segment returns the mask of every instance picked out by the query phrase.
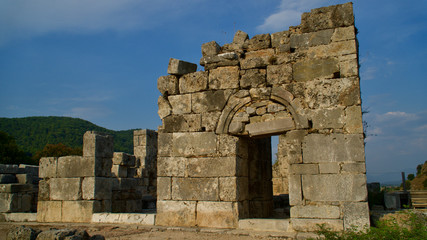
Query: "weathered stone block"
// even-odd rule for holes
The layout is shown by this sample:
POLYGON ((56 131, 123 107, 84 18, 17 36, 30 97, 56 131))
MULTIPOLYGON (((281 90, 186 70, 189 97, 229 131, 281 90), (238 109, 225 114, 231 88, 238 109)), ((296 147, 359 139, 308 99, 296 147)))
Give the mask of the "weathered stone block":
POLYGON ((239 44, 237 45, 243 46, 243 44, 249 40, 249 38, 248 34, 240 30, 238 30, 235 34, 233 38, 233 43, 235 44, 239 44))
POLYGON ((339 66, 338 61, 334 58, 325 58, 323 59, 313 59, 302 61, 296 62, 293 67, 293 79, 296 81, 310 81, 316 78, 334 78, 334 74, 339 73, 339 66))
POLYGON ((289 225, 289 219, 240 219, 239 222, 239 229, 242 229, 252 231, 258 231, 277 232, 281 232, 280 235, 283 236, 283 233, 288 231, 289 225))
POLYGON ((33 182, 33 180, 35 180, 33 176, 29 174, 16 174, 16 178, 18 181, 18 183, 25 184, 32 184, 33 182))
POLYGON ((332 36, 332 41, 336 42, 340 41, 353 40, 356 38, 355 33, 355 27, 353 26, 348 26, 350 27, 336 28, 333 35, 332 36))
POLYGON ((307 232, 315 232, 320 230, 319 225, 324 224, 325 227, 330 229, 332 231, 343 231, 344 229, 343 224, 343 220, 337 219, 300 219, 295 218, 291 219, 292 228, 296 231, 307 232))
POLYGON ((342 164, 341 168, 341 172, 344 173, 366 173, 366 169, 364 161, 359 163, 346 163, 342 164))
POLYGON ((221 49, 221 47, 214 41, 213 41, 206 43, 202 44, 202 54, 203 56, 216 55, 220 53, 221 49))
POLYGON ((314 9, 307 13, 303 13, 301 19, 301 28, 302 32, 313 32, 321 30, 326 29, 341 27, 345 27, 349 26, 354 25, 354 19, 352 3, 345 3, 347 4, 337 5, 314 9))
POLYGON ((303 162, 306 163, 338 162, 365 162, 364 151, 363 152, 364 147, 363 136, 360 134, 332 134, 328 135, 316 134, 311 134, 307 136, 303 145, 303 162))
POLYGON ((50 195, 50 199, 53 200, 78 200, 82 199, 81 179, 79 178, 52 178, 49 182, 50 190, 49 188, 50 195))
POLYGON ((32 185, 28 184, 12 183, 10 184, 0 184, 0 193, 15 193, 24 192, 28 192, 32 190, 32 185))
POLYGON ((260 68, 265 67, 271 63, 274 59, 274 49, 264 49, 262 50, 254 51, 246 53, 245 58, 240 60, 241 68, 242 69, 260 68))
POLYGON ((197 205, 197 216, 196 220, 197 226, 202 227, 227 228, 233 228, 237 227, 238 220, 237 211, 235 207, 235 203, 231 202, 207 202, 199 201, 197 205))
POLYGON ((341 106, 336 108, 324 109, 320 109, 313 111, 312 120, 314 129, 339 129, 343 128, 344 124, 345 114, 344 110, 341 106))
POLYGON ((281 118, 263 122, 251 123, 246 125, 244 130, 248 132, 250 136, 258 136, 276 134, 280 134, 285 132, 289 130, 295 129, 295 124, 292 118, 290 117, 286 117, 288 118, 281 118))
POLYGON ((354 226, 361 230, 365 227, 369 227, 370 226, 369 215, 369 207, 367 202, 345 202, 343 207, 344 223, 344 228, 346 229, 350 229, 354 226))
POLYGON ((181 95, 177 95, 169 96, 168 98, 169 102, 172 107, 172 110, 173 114, 180 114, 191 113, 191 106, 192 108, 191 101, 191 94, 185 94, 181 95))
POLYGON ((249 69, 244 72, 244 74, 240 80, 240 86, 243 88, 253 87, 257 87, 264 86, 266 82, 266 70, 264 69, 249 69))
POLYGON ((328 30, 324 30, 316 32, 300 34, 292 34, 290 37, 290 47, 293 48, 304 48, 321 45, 326 45, 330 43, 332 35, 335 31, 332 29, 326 29, 328 30))
POLYGON ((173 142, 172 146, 173 156, 182 156, 186 157, 195 156, 206 156, 215 154, 217 149, 216 137, 215 133, 211 132, 199 132, 195 133, 173 133, 173 142))
POLYGON ((221 111, 224 107, 228 99, 231 94, 231 91, 227 90, 217 90, 215 91, 206 91, 198 93, 193 93, 191 99, 191 108, 194 113, 202 113, 216 111, 221 111))
POLYGON ((214 69, 219 67, 232 66, 238 66, 239 64, 239 57, 236 53, 232 52, 227 52, 221 54, 208 56, 202 57, 200 61, 200 65, 204 66, 206 71, 214 69))
POLYGON ((272 33, 271 36, 271 43, 273 48, 278 48, 282 45, 287 44, 289 44, 290 38, 289 40, 290 32, 288 31, 283 31, 281 32, 272 33))
POLYGON ((37 206, 37 222, 61 222, 62 218, 62 201, 38 201, 37 206))
POLYGON ((215 131, 215 130, 221 114, 222 113, 218 111, 218 112, 203 113, 202 116, 202 128, 204 128, 206 132, 211 132, 215 131))
POLYGON ((18 210, 19 206, 19 197, 17 193, 5 193, 1 192, 0 195, 0 213, 11 212, 18 210))
POLYGON ((165 97, 161 96, 159 96, 158 101, 158 114, 161 119, 162 119, 168 116, 172 113, 172 107, 169 102, 165 97))
POLYGON ((7 174, 15 174, 19 172, 19 167, 18 165, 10 164, 0 164, 0 173, 7 174))
POLYGON ((248 51, 254 51, 269 48, 271 47, 271 38, 270 34, 258 34, 260 35, 256 35, 250 39, 249 38, 248 47, 248 51))
POLYGON ((164 132, 194 132, 201 131, 202 125, 202 115, 200 114, 186 114, 182 115, 175 115, 169 116, 163 119, 164 132))
POLYGON ((188 172, 187 170, 188 177, 213 177, 232 176, 236 176, 241 175, 240 171, 242 170, 238 165, 240 160, 235 157, 216 157, 214 158, 189 158, 187 166, 188 172))
POLYGON ((346 106, 361 105, 359 84, 357 78, 342 78, 340 79, 329 79, 317 80, 311 81, 306 84, 306 102, 310 108, 328 108, 335 107, 338 105, 346 106))
POLYGON ((219 194, 218 178, 172 178, 172 199, 177 200, 188 200, 209 201, 219 201, 219 194))
POLYGON ((355 58, 348 60, 344 61, 340 60, 339 66, 340 64, 340 76, 343 77, 357 77, 359 73, 358 68, 359 68, 358 59, 356 58, 355 58))
POLYGON ((117 177, 123 178, 127 177, 128 169, 128 167, 119 165, 113 165, 111 170, 112 172, 112 176, 117 177))
POLYGON ((39 181, 38 189, 39 187, 38 196, 38 200, 41 201, 46 201, 50 200, 50 190, 49 181, 51 180, 41 180, 42 181, 39 181))
POLYGON ((208 76, 207 72, 193 72, 195 73, 191 73, 183 75, 179 80, 179 90, 181 94, 190 93, 206 90, 208 85, 208 76))
POLYGON ((176 59, 170 58, 167 72, 169 73, 167 74, 178 75, 182 75, 195 72, 197 71, 197 64, 192 63, 176 59))
POLYGON ((63 201, 62 204, 62 210, 61 217, 62 215, 61 221, 64 222, 90 222, 92 218, 92 215, 94 212, 95 201, 63 201))
POLYGON ((171 176, 178 177, 184 177, 186 173, 185 170, 186 172, 187 159, 182 157, 159 157, 158 160, 157 176, 162 177, 173 177, 171 176))
POLYGON ((49 178, 56 177, 57 175, 57 164, 58 158, 54 157, 44 157, 40 159, 39 164, 39 177, 42 178, 49 178))
POLYGON ((85 177, 82 182, 82 196, 84 200, 110 200, 112 197, 112 179, 110 178, 94 177, 85 177))
POLYGON ((112 158, 113 156, 113 137, 109 135, 103 133, 99 133, 94 131, 88 131, 84 134, 83 139, 83 156, 86 157, 108 158, 112 158))
POLYGON ((363 133, 363 128, 362 113, 361 106, 351 106, 346 108, 345 113, 346 117, 345 118, 345 126, 344 128, 348 133, 361 134, 363 133))
POLYGON ((271 65, 267 66, 267 83, 270 85, 280 85, 284 84, 289 83, 292 81, 292 68, 291 64, 282 64, 280 65, 271 65))
POLYGON ((113 160, 113 164, 115 165, 130 166, 134 166, 135 164, 135 156, 133 156, 129 154, 122 152, 114 152, 113 160))
POLYGON ((157 199, 160 200, 170 200, 172 196, 171 191, 171 177, 158 177, 157 180, 157 199))
POLYGON ((302 186, 304 194, 304 198, 311 201, 320 201, 318 202, 327 201, 365 201, 367 197, 366 178, 365 174, 326 174, 324 175, 302 175, 302 186))
POLYGON ((164 96, 172 95, 180 93, 179 92, 178 84, 178 80, 177 76, 171 75, 167 75, 169 76, 162 76, 158 78, 157 83, 157 87, 161 94, 164 96))
POLYGON ((343 57, 341 56, 356 54, 357 52, 357 45, 355 40, 347 40, 349 41, 332 42, 331 44, 325 45, 321 45, 313 47, 308 48, 307 52, 305 53, 311 58, 317 58, 338 57, 343 57))
POLYGON ((220 178, 219 179, 219 196, 221 201, 237 201, 246 200, 248 196, 248 178, 244 177, 222 177, 220 178))
POLYGON ((156 225, 163 226, 181 226, 188 227, 196 225, 196 201, 157 201, 157 206, 156 225))
POLYGON ((326 205, 297 205, 299 206, 295 206, 291 207, 290 214, 291 214, 291 218, 308 218, 335 219, 339 219, 340 217, 340 207, 338 206, 326 205))
POLYGON ((292 174, 302 174, 307 175, 314 174, 318 174, 319 172, 318 164, 290 164, 289 173, 292 174))
POLYGON ((319 166, 319 170, 320 174, 326 174, 335 173, 339 173, 340 171, 340 167, 339 163, 320 163, 319 166))
POLYGON ((239 77, 240 79, 239 71, 239 67, 237 66, 230 66, 226 67, 221 67, 214 69, 209 72, 209 88, 212 89, 223 89, 238 88, 239 86, 239 77))
POLYGON ((167 156, 171 156, 172 150, 171 145, 172 147, 173 134, 171 133, 162 133, 160 132, 158 136, 158 156, 160 157, 167 156))
POLYGON ((302 190, 301 175, 290 175, 289 178, 289 192, 291 193, 289 196, 289 202, 291 206, 298 205, 300 205, 302 202, 302 190))

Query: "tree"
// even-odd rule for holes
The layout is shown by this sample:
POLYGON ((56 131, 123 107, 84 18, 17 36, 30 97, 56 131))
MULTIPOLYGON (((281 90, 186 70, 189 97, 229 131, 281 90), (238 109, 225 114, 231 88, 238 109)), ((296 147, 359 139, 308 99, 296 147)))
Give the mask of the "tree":
POLYGON ((407 179, 408 177, 408 180, 412 181, 415 177, 415 175, 413 174, 408 174, 407 179))
POLYGON ((72 148, 60 143, 57 144, 46 144, 46 146, 41 151, 37 151, 33 158, 33 160, 38 160, 43 157, 58 157, 74 155, 82 156, 82 149, 80 148, 72 148))
POLYGON ((14 138, 6 133, 1 131, 0 132, 0 163, 3 164, 18 164, 23 163, 32 164, 31 159, 24 151, 20 150, 14 138))

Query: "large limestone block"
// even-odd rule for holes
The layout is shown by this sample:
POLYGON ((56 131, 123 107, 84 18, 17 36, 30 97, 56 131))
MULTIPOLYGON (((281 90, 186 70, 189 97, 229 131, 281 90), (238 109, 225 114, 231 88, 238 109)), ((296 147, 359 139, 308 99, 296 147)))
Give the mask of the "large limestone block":
POLYGON ((338 106, 336 105, 346 106, 359 105, 361 104, 359 82, 358 78, 341 78, 337 79, 327 79, 315 80, 307 82, 305 91, 306 97, 306 101, 309 107, 313 109, 326 108, 330 108, 338 106))
POLYGON ((182 157, 159 157, 158 159, 157 176, 162 177, 184 177, 185 175, 186 167, 187 163, 187 159, 182 157))
POLYGON ((177 95, 169 96, 168 98, 169 102, 172 107, 172 110, 173 114, 182 114, 191 113, 192 106, 191 101, 191 94, 183 94, 181 95, 177 95))
POLYGON ((113 159, 113 164, 115 165, 130 166, 134 166, 136 161, 135 156, 133 156, 129 154, 122 152, 114 152, 113 159))
POLYGON ((162 200, 170 200, 172 196, 171 193, 171 178, 169 177, 157 177, 157 199, 162 200))
POLYGON ((84 200, 110 200, 112 197, 112 179, 110 178, 94 177, 85 177, 82 182, 82 196, 84 200))
POLYGON ((242 229, 251 231, 255 230, 256 231, 280 232, 283 234, 283 232, 287 232, 289 227, 289 219, 243 219, 239 220, 239 229, 242 229))
POLYGON ((222 67, 214 69, 209 72, 209 88, 212 89, 223 89, 238 88, 239 86, 239 67, 237 66, 229 66, 227 67, 222 67))
POLYGON ((44 157, 40 159, 39 164, 39 177, 42 178, 49 178, 56 177, 57 175, 57 164, 58 158, 54 157, 44 157))
POLYGON ((210 201, 215 201, 219 200, 219 184, 217 178, 172 178, 172 199, 177 200, 189 200, 210 201))
POLYGON ((178 77, 174 75, 169 75, 167 76, 162 76, 158 78, 157 83, 157 87, 163 96, 178 94, 179 93, 178 82, 178 77))
POLYGON ((220 54, 202 57, 200 61, 200 65, 204 66, 206 71, 214 69, 219 67, 232 66, 238 66, 239 62, 239 57, 236 53, 232 52, 228 52, 220 54))
POLYGON ((38 189, 39 187, 38 196, 38 200, 41 201, 46 201, 50 200, 50 188, 49 181, 51 180, 41 180, 42 181, 39 181, 38 189))
POLYGON ((196 201, 157 201, 157 206, 156 225, 163 226, 179 226, 190 227, 196 225, 196 201))
POLYGON ((111 170, 114 177, 118 177, 123 178, 127 177, 128 171, 128 167, 119 165, 113 165, 111 170))
POLYGON ((337 108, 321 109, 320 109, 313 111, 312 120, 314 129, 339 129, 343 128, 344 124, 345 114, 343 107, 335 107, 337 108))
POLYGON ((81 179, 79 178, 53 178, 49 180, 50 190, 49 188, 50 195, 50 199, 53 200, 78 200, 82 199, 81 179))
POLYGON ((84 134, 83 139, 83 156, 86 157, 108 158, 112 158, 113 156, 113 137, 109 135, 106 134, 93 131, 88 131, 84 134))
POLYGON ((310 81, 316 78, 333 78, 335 73, 339 73, 339 68, 338 61, 334 58, 327 58, 319 59, 315 58, 317 59, 312 59, 300 61, 295 63, 293 67, 293 79, 296 81, 310 81))
POLYGON ((37 208, 37 221, 40 222, 61 222, 62 218, 62 201, 38 201, 37 208))
POLYGON ((361 106, 351 106, 346 108, 345 113, 346 117, 345 118, 345 125, 344 129, 349 133, 357 134, 362 134, 363 132, 363 126, 362 113, 361 106))
POLYGON ((367 202, 348 202, 344 203, 343 211, 344 219, 344 228, 346 229, 350 229, 354 226, 361 230, 365 227, 369 227, 370 224, 369 207, 367 202))
POLYGON ((246 200, 249 194, 248 189, 248 178, 246 177, 220 177, 219 180, 219 197, 221 201, 241 201, 246 200))
POLYGON ((337 5, 315 9, 313 9, 309 12, 303 13, 301 19, 301 28, 302 32, 313 32, 325 29, 328 29, 340 27, 345 27, 349 26, 354 25, 354 21, 353 8, 352 3, 347 3, 345 4, 337 5))
POLYGON ((206 132, 211 132, 215 131, 215 130, 221 114, 221 112, 217 111, 219 112, 215 112, 203 113, 202 116, 202 128, 204 128, 206 132))
POLYGON ((309 134, 305 139, 303 146, 303 163, 313 163, 336 162, 365 162, 364 153, 364 143, 362 134, 332 134, 328 135, 316 134, 309 134))
POLYGON ((187 167, 188 171, 188 177, 212 177, 233 176, 238 176, 243 173, 238 172, 243 169, 238 166, 241 160, 235 157, 217 157, 213 158, 189 158, 187 167))
POLYGON ((92 214, 94 213, 94 210, 96 203, 95 201, 63 201, 62 204, 62 211, 61 215, 62 215, 61 221, 64 222, 91 222, 92 218, 92 214))
POLYGON ((350 26, 348 27, 336 28, 332 37, 332 41, 336 42, 341 41, 351 40, 355 39, 356 35, 355 33, 356 31, 354 26, 350 26))
POLYGON ((290 214, 291 214, 291 218, 307 218, 336 219, 340 218, 340 210, 339 206, 325 205, 298 205, 300 206, 295 206, 291 207, 290 214))
POLYGON ((213 41, 206 43, 202 44, 202 54, 203 56, 216 55, 220 53, 221 49, 220 45, 214 41, 213 41))
POLYGON ((179 80, 179 90, 181 94, 190 93, 206 90, 208 86, 208 76, 207 72, 193 72, 195 73, 191 73, 183 75, 179 80))
POLYGON ((237 227, 238 216, 236 207, 237 207, 236 203, 230 202, 205 202, 201 201, 197 203, 197 217, 196 222, 199 227, 203 227, 226 228, 233 228, 237 227))
POLYGON ((302 197, 302 190, 301 175, 290 175, 289 178, 289 202, 291 206, 297 205, 301 204, 303 200, 302 197))
POLYGON ((168 70, 167 69, 168 74, 177 75, 181 75, 189 73, 193 73, 193 72, 197 71, 197 66, 196 64, 180 60, 171 58, 169 61, 168 70))
POLYGON ((323 163, 319 164, 319 170, 320 174, 331 174, 331 173, 335 174, 340 172, 341 167, 339 163, 331 162, 333 163, 323 163))
POLYGON ((253 36, 250 40, 249 38, 248 47, 248 51, 254 51, 264 49, 271 47, 271 38, 270 34, 261 34, 253 36))
POLYGON ((241 65, 241 69, 262 68, 268 66, 266 65, 270 65, 274 58, 274 49, 262 49, 262 50, 247 52, 244 59, 241 59, 240 63, 241 65))
POLYGON ((267 66, 267 83, 270 85, 280 85, 290 83, 292 80, 292 65, 290 64, 283 64, 279 65, 271 65, 267 66))
POLYGON ((202 113, 216 111, 221 111, 224 107, 228 99, 231 94, 231 90, 218 90, 214 91, 206 91, 198 93, 195 93, 191 95, 191 110, 195 113, 202 113))
POLYGON ((266 82, 266 70, 264 69, 248 69, 250 70, 245 70, 240 80, 240 86, 243 88, 248 88, 253 87, 253 88, 257 87, 264 86, 266 82))
POLYGON ((185 157, 198 156, 206 156, 215 154, 217 150, 216 134, 212 132, 196 132, 194 133, 173 133, 173 137, 172 152, 173 156, 181 156, 185 157))
POLYGON ((332 29, 326 29, 328 30, 324 30, 316 32, 310 33, 296 34, 292 34, 290 37, 290 48, 303 48, 321 45, 326 45, 330 43, 332 35, 335 31, 332 29))
POLYGON ((292 118, 293 117, 288 117, 284 118, 281 118, 263 122, 259 122, 247 124, 244 130, 248 132, 250 136, 260 136, 265 135, 280 134, 290 130, 295 129, 295 124, 292 118))
POLYGON ((164 132, 196 132, 201 131, 202 118, 202 114, 185 114, 183 115, 172 115, 164 118, 163 121, 164 132))
POLYGON ((160 132, 158 136, 158 157, 166 157, 171 156, 172 150, 171 145, 172 147, 173 134, 171 133, 166 133, 160 132))
POLYGON ((13 212, 18 210, 19 208, 19 195, 16 193, 0 193, 0 213, 9 212, 13 212))
POLYGON ((343 220, 337 219, 300 219, 294 218, 292 219, 291 220, 292 227, 295 231, 304 232, 315 232, 320 230, 319 226, 323 224, 324 224, 326 228, 330 228, 333 231, 342 231, 344 230, 343 225, 343 220))
POLYGON ((292 174, 305 174, 303 175, 317 174, 319 173, 319 169, 318 164, 291 164, 289 169, 289 173, 292 174))
POLYGON ((365 201, 367 197, 366 178, 365 174, 327 174, 323 175, 302 175, 302 187, 305 199, 311 201, 316 201, 320 202, 327 201, 365 201))
POLYGON ((161 119, 162 119, 168 116, 172 113, 172 107, 167 99, 163 96, 159 96, 158 101, 158 114, 161 119))

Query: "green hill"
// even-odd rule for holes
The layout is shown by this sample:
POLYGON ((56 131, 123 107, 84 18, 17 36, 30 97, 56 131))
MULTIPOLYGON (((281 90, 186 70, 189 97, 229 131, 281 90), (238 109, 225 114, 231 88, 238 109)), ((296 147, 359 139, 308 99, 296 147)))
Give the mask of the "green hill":
POLYGON ((114 151, 121 152, 133 153, 133 130, 115 131, 100 127, 88 121, 76 118, 66 117, 26 117, 24 118, 0 118, 0 130, 7 133, 15 138, 18 145, 22 150, 33 155, 34 155, 36 151, 42 150, 46 144, 55 144, 62 143, 70 147, 77 148, 81 148, 83 143, 83 136, 86 131, 97 131, 106 133, 112 135, 114 138, 114 151))

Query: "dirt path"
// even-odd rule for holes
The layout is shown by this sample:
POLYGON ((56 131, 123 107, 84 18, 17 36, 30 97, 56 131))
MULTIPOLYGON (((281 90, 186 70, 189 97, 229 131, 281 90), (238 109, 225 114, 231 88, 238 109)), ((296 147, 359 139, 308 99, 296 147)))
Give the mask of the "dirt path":
POLYGON ((24 225, 33 228, 33 229, 46 230, 54 228, 59 229, 73 229, 86 230, 91 236, 97 234, 103 235, 106 239, 117 240, 142 240, 146 239, 155 240, 206 240, 232 240, 279 239, 292 239, 279 233, 267 232, 257 232, 237 230, 207 229, 185 228, 166 228, 154 226, 150 226, 150 227, 137 225, 111 224, 60 224, 54 223, 50 224, 32 223, 0 223, 0 239, 6 239, 7 234, 10 229, 17 226, 24 225))

